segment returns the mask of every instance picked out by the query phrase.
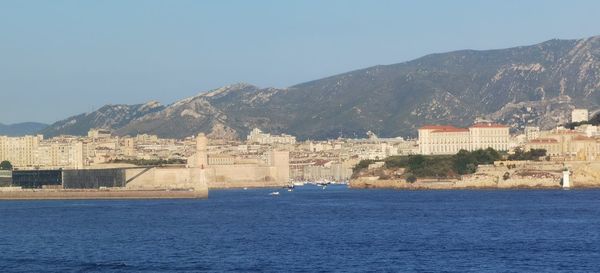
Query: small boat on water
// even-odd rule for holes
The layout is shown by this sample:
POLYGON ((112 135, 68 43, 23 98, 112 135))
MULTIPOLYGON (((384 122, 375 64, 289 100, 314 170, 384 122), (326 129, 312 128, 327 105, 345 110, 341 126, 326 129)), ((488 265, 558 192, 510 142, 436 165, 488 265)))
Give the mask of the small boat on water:
POLYGON ((277 195, 281 194, 277 191, 278 192, 272 192, 268 194, 270 195, 277 195))
POLYGON ((286 191, 291 192, 294 190, 292 189, 291 188, 286 191))

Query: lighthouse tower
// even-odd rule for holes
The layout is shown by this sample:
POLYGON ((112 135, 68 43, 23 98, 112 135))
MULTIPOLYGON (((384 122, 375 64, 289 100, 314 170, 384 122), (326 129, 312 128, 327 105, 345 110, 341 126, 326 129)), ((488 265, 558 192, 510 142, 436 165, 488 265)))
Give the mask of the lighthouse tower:
POLYGON ((208 166, 208 161, 207 150, 208 140, 204 133, 200 133, 196 138, 196 167, 204 169, 208 166))
POLYGON ((569 189, 570 187, 570 172, 566 167, 563 171, 562 184, 563 189, 569 189))

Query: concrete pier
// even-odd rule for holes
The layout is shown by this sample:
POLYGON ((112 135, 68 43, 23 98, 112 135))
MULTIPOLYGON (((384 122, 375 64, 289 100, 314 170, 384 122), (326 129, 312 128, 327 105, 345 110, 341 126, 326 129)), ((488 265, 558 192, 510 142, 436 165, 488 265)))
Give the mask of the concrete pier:
POLYGON ((123 189, 113 190, 62 190, 22 189, 24 190, 4 191, 0 191, 0 200, 66 200, 89 199, 180 199, 207 198, 209 194, 205 191, 181 190, 129 190, 123 189))

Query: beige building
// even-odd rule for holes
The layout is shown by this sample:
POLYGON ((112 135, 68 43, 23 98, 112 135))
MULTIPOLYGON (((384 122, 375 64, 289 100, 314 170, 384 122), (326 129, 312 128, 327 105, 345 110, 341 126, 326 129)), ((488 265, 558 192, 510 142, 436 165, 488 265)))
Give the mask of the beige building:
POLYGON ((51 168, 59 168, 80 169, 84 167, 83 143, 80 141, 75 141, 71 142, 43 142, 36 151, 36 167, 51 168))
POLYGON ((530 140, 536 139, 540 137, 540 129, 539 127, 531 126, 526 126, 524 129, 524 133, 527 141, 532 141, 530 140))
POLYGON ((36 136, 10 137, 4 136, 0 136, 0 161, 9 160, 14 167, 29 167, 37 165, 36 153, 40 144, 43 139, 43 135, 38 135, 36 136))
POLYGON ((525 146, 525 150, 528 151, 532 149, 545 149, 547 155, 563 157, 568 159, 587 160, 596 160, 600 154, 600 143, 597 138, 588 137, 581 133, 570 130, 557 130, 543 135, 543 137, 529 141, 525 146))
POLYGON ((58 138, 45 140, 41 134, 36 136, 10 137, 0 136, 0 161, 7 160, 11 162, 14 167, 19 168, 82 168, 84 164, 83 144, 80 140, 65 138, 58 138))
POLYGON ((574 109, 571 114, 571 122, 579 122, 588 121, 589 117, 589 113, 587 109, 574 109))
POLYGON ((188 159, 188 168, 198 168, 204 170, 205 177, 208 184, 209 188, 229 188, 252 187, 281 186, 289 184, 290 180, 289 151, 281 151, 271 150, 263 155, 251 159, 247 158, 239 159, 232 155, 216 154, 208 154, 208 140, 204 134, 199 134, 196 138, 196 146, 197 152, 188 159))
POLYGON ((503 151, 508 150, 510 141, 509 126, 491 123, 478 123, 468 128, 457 128, 453 126, 443 126, 437 125, 420 127, 418 131, 419 138, 418 139, 420 154, 427 155, 445 155, 455 154, 461 150, 473 151, 480 149, 492 148, 496 150, 503 151))

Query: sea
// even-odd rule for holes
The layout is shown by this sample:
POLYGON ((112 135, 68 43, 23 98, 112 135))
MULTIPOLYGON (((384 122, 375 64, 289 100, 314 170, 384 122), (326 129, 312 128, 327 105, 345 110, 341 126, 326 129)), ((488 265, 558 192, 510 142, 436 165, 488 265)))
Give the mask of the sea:
POLYGON ((600 190, 430 190, 420 191, 370 190, 349 189, 345 186, 303 186, 290 192, 284 189, 212 190, 208 199, 158 200, 0 201, 0 272, 600 272, 600 190), (271 195, 275 190, 281 194, 271 195))

